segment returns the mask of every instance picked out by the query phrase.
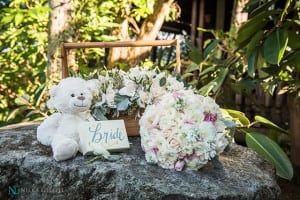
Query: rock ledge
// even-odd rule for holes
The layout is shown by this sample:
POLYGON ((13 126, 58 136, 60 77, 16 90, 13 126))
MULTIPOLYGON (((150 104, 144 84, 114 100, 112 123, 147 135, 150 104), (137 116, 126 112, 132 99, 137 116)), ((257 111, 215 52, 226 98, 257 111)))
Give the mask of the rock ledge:
POLYGON ((56 162, 52 157, 51 149, 38 143, 36 139, 36 131, 37 123, 28 123, 0 128, 0 199, 14 198, 21 199, 116 199, 124 200, 129 199, 191 199, 272 199, 279 199, 280 189, 276 182, 273 167, 250 149, 236 145, 227 153, 221 155, 220 159, 224 166, 224 170, 217 170, 209 167, 196 171, 188 171, 178 172, 163 169, 155 165, 150 165, 146 163, 140 144, 140 137, 130 137, 131 147, 129 151, 121 154, 121 159, 114 162, 99 160, 92 163, 86 162, 94 157, 84 157, 79 154, 74 159, 62 162, 56 162))

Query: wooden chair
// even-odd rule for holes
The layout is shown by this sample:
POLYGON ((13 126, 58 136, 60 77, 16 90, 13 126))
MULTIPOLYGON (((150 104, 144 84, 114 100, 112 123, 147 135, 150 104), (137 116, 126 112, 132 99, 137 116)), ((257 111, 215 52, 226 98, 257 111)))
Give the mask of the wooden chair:
POLYGON ((178 40, 155 40, 151 41, 129 41, 107 42, 97 42, 75 43, 62 43, 61 45, 61 49, 62 71, 62 78, 65 78, 69 76, 68 62, 67 59, 68 54, 68 50, 72 49, 87 48, 103 48, 124 47, 136 47, 157 46, 175 46, 176 48, 176 70, 179 74, 180 72, 180 45, 178 40))

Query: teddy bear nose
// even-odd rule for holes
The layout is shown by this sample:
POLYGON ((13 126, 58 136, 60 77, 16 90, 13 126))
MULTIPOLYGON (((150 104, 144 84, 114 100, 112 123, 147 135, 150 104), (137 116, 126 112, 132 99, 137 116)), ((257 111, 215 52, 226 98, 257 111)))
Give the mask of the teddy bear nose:
POLYGON ((85 100, 85 97, 84 96, 80 96, 76 98, 80 100, 85 100))

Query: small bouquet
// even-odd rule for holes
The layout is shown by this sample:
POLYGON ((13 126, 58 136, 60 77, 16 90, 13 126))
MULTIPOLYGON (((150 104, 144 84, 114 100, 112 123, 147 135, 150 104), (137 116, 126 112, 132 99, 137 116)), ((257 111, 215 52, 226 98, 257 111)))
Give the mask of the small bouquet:
POLYGON ((139 114, 139 109, 145 109, 147 105, 150 105, 157 101, 157 99, 167 92, 171 92, 184 89, 185 87, 183 82, 178 80, 173 76, 165 72, 161 72, 158 70, 150 70, 140 67, 134 67, 127 72, 117 69, 108 70, 104 76, 99 75, 100 92, 99 99, 94 104, 93 114, 100 120, 104 120, 105 116, 109 114, 118 117, 120 113, 129 115, 133 113, 139 114))
POLYGON ((202 167, 209 161, 217 157, 225 148, 229 144, 225 130, 225 125, 222 120, 222 115, 219 107, 212 98, 195 94, 192 90, 179 90, 181 91, 170 92, 166 93, 157 103, 148 106, 145 111, 139 122, 140 126, 141 145, 144 151, 147 162, 152 163, 156 163, 163 168, 174 169, 180 172, 185 167, 196 170, 202 167))

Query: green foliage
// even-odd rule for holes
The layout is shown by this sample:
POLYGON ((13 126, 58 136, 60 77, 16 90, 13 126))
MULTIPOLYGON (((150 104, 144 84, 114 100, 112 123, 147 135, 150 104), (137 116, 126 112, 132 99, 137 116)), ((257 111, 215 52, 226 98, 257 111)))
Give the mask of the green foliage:
POLYGON ((10 3, 9 7, 0 8, 0 67, 1 71, 0 76, 1 83, 0 88, 0 106, 1 110, 0 117, 0 126, 5 124, 19 121, 36 119, 44 114, 41 111, 45 106, 42 99, 46 80, 45 72, 47 59, 46 60, 47 42, 47 28, 49 8, 47 6, 47 1, 37 0, 19 1, 15 0, 10 3))
MULTIPOLYGON (((120 30, 120 24, 127 20, 128 22, 128 38, 126 37, 127 33, 122 34, 127 39, 135 37, 140 28, 142 22, 153 13, 154 9, 155 0, 125 0, 127 1, 119 0, 107 0, 103 1, 93 0, 84 0, 75 2, 74 12, 71 23, 72 30, 66 30, 66 34, 75 42, 79 42, 116 41, 121 39, 117 37, 119 32, 125 30, 120 30)), ((79 70, 82 73, 91 73, 97 68, 103 68, 107 65, 106 61, 107 51, 105 55, 105 49, 91 48, 87 48, 85 49, 75 50, 75 63, 72 67, 79 70)), ((123 63, 115 63, 115 66, 119 68, 129 68, 123 63)), ((175 18, 168 17, 173 20, 175 18)))
POLYGON ((286 0, 285 6, 281 8, 277 6, 277 0, 267 1, 250 0, 246 8, 249 15, 249 20, 243 24, 236 35, 233 29, 226 33, 220 31, 198 28, 198 30, 211 33, 215 39, 207 40, 204 46, 203 54, 187 40, 186 44, 190 51, 189 55, 192 63, 184 73, 182 77, 198 89, 200 94, 223 98, 227 99, 221 96, 224 89, 229 88, 238 93, 245 93, 255 88, 256 84, 259 83, 272 95, 279 82, 284 82, 285 86, 280 92, 281 94, 287 91, 300 94, 299 89, 300 87, 298 79, 300 71, 300 43, 299 26, 300 22, 299 5, 296 0, 286 0), (196 77, 197 77, 191 80, 190 77, 196 77))
POLYGON ((234 45, 234 41, 232 38, 231 33, 225 33, 221 31, 199 29, 199 30, 212 33, 216 39, 211 39, 207 40, 203 50, 203 54, 195 47, 188 41, 185 42, 190 51, 189 55, 192 62, 187 68, 182 75, 182 79, 189 82, 189 84, 197 88, 200 94, 206 96, 213 96, 216 98, 224 88, 224 86, 228 80, 226 79, 230 79, 234 82, 240 81, 240 77, 245 73, 245 68, 241 68, 239 57, 239 53, 234 51, 233 47, 234 45), (189 81, 188 77, 192 77, 196 75, 196 78, 189 81), (227 59, 225 59, 224 55, 227 55, 227 59))
POLYGON ((262 156, 272 164, 276 169, 276 174, 281 177, 286 179, 291 180, 293 176, 293 168, 291 163, 288 157, 285 152, 281 149, 280 145, 273 140, 267 135, 258 132, 252 128, 256 124, 260 123, 268 128, 271 134, 275 129, 278 134, 285 135, 290 133, 286 130, 281 128, 277 125, 271 122, 267 119, 260 116, 256 116, 254 122, 252 122, 247 118, 245 114, 239 111, 228 109, 222 109, 223 116, 227 121, 231 121, 235 123, 235 126, 231 126, 231 132, 236 133, 236 132, 240 133, 245 134, 246 142, 247 146, 255 151, 262 156))
POLYGON ((276 143, 268 137, 262 134, 254 132, 247 132, 246 130, 246 140, 247 146, 253 149, 258 153, 268 160, 271 163, 275 166, 276 170, 276 174, 281 177, 286 179, 291 180, 293 176, 293 168, 291 163, 288 157, 287 156, 277 143, 276 143))
POLYGON ((296 0, 286 0, 283 7, 277 7, 277 0, 269 1, 264 1, 250 0, 246 8, 249 15, 249 19, 239 30, 237 36, 237 49, 240 49, 241 54, 248 62, 248 74, 253 78, 259 79, 264 82, 267 90, 272 94, 275 88, 279 82, 283 82, 286 84, 285 91, 298 92, 300 87, 297 77, 299 76, 300 68, 299 55, 300 48, 299 21, 300 17, 299 12, 300 6, 296 0))
MULTIPOLYGON (((222 96, 222 91, 229 88, 238 93, 244 93, 256 88, 257 83, 262 84, 266 90, 273 94, 278 83, 282 81, 286 83, 286 90, 295 91, 299 91, 299 82, 297 78, 299 75, 299 53, 299 44, 300 40, 299 33, 299 6, 292 0, 287 0, 284 8, 277 8, 275 5, 276 1, 266 1, 250 0, 247 8, 250 18, 239 30, 237 34, 232 30, 227 33, 221 31, 209 30, 199 28, 200 31, 212 33, 215 39, 207 40, 203 48, 203 53, 198 51, 190 42, 186 42, 190 52, 190 58, 192 62, 181 77, 197 88, 200 94, 226 99, 226 97, 222 96), (192 79, 189 77, 197 77, 192 79)), ((263 117, 259 116, 255 116, 255 121, 251 122, 243 112, 227 109, 222 110, 226 125, 231 128, 232 134, 237 133, 245 134, 248 146, 256 151, 267 159, 276 167, 277 175, 287 179, 291 179, 293 175, 293 171, 292 166, 288 158, 280 147, 282 141, 286 141, 290 142, 290 133, 263 117), (266 127, 268 131, 266 135, 258 134, 254 126, 258 123, 266 127)))
MULTIPOLYGON (((0 126, 10 123, 14 123, 26 120, 35 120, 46 115, 46 107, 45 103, 46 99, 47 84, 54 80, 47 80, 46 74, 47 62, 48 30, 49 12, 48 1, 42 0, 11 0, 9 4, 1 4, 0 11, 0 81, 0 107, 1 111, 0 116, 0 126)), ((111 33, 118 28, 123 19, 130 19, 129 34, 133 36, 137 25, 143 21, 148 16, 153 13, 154 0, 145 0, 141 1, 133 0, 107 0, 103 1, 93 0, 84 0, 80 1, 71 1, 75 8, 72 8, 71 17, 72 21, 70 22, 72 29, 65 30, 62 34, 64 38, 68 38, 75 42, 114 41, 119 39, 111 33)), ((82 49, 75 52, 75 63, 74 69, 79 69, 79 73, 86 74, 90 74, 96 68, 105 68, 104 49, 98 49, 82 49)))

